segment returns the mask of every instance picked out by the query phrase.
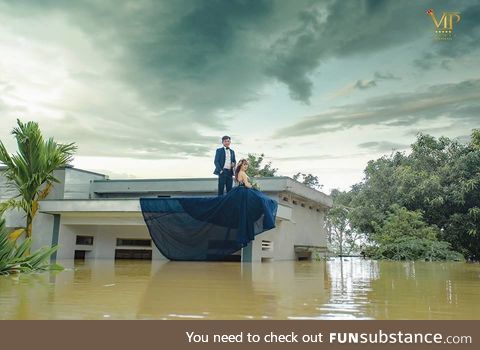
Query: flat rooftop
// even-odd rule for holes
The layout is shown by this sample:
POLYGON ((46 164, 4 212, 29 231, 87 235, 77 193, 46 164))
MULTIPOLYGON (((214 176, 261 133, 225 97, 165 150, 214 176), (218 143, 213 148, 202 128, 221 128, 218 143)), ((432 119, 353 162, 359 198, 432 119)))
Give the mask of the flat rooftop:
MULTIPOLYGON (((172 179, 136 179, 114 180, 91 180, 91 191, 92 197, 136 196, 134 197, 157 195, 171 195, 194 194, 200 195, 209 194, 216 194, 217 190, 217 178, 176 178, 172 179)), ((307 186, 288 177, 264 177, 262 178, 255 178, 255 182, 257 182, 263 192, 270 193, 289 192, 319 204, 324 207, 330 208, 333 203, 331 197, 321 192, 307 186)))

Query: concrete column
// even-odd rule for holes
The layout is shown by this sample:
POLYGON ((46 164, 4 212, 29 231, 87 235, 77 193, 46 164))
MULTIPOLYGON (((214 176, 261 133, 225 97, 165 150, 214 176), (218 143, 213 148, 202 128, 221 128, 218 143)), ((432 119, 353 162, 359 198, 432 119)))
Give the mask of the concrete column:
POLYGON ((252 262, 253 252, 253 241, 251 241, 246 247, 242 248, 242 253, 241 261, 244 262, 252 262))

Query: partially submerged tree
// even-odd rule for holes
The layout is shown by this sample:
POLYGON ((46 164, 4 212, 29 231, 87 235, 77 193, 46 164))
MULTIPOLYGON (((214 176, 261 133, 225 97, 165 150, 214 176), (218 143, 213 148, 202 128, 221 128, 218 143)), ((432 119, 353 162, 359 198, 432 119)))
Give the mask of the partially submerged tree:
POLYGON ((428 225, 424 222, 421 210, 410 211, 404 207, 393 205, 391 211, 381 226, 376 229, 375 238, 376 244, 367 248, 367 255, 379 259, 383 258, 395 260, 453 260, 460 261, 464 260, 463 256, 459 253, 451 250, 451 245, 447 242, 438 240, 437 237, 440 231, 436 225, 428 225))
POLYGON ((10 155, 0 140, 0 159, 7 167, 4 173, 8 185, 17 193, 15 197, 0 203, 0 215, 8 210, 15 209, 24 210, 26 217, 26 227, 14 232, 13 236, 18 238, 24 231, 27 238, 31 237, 33 220, 38 209, 38 202, 46 198, 55 183, 60 181, 53 176, 54 169, 69 164, 77 147, 74 143, 64 144, 57 143, 51 138, 44 140, 37 122, 31 122, 23 123, 17 119, 18 126, 13 129, 12 133, 16 139, 19 153, 10 155))
POLYGON ((334 189, 330 195, 333 200, 333 207, 329 209, 326 215, 325 222, 329 247, 332 252, 340 256, 354 254, 358 254, 360 250, 361 245, 364 240, 364 235, 359 231, 353 228, 350 221, 350 214, 351 210, 350 203, 351 200, 349 192, 344 192, 334 189))
POLYGON ((375 241, 391 248, 397 243, 403 250, 408 249, 418 252, 410 256, 417 256, 422 249, 430 249, 429 245, 439 251, 439 256, 452 256, 446 253, 449 248, 441 245, 447 243, 455 250, 471 260, 480 260, 480 130, 473 129, 469 143, 463 144, 445 137, 435 138, 429 135, 419 134, 416 141, 412 144, 412 152, 408 154, 398 152, 368 162, 363 181, 353 186, 350 192, 352 196, 350 218, 354 228, 367 234, 370 241, 375 241), (435 231, 436 240, 411 236, 410 232, 431 232, 435 231), (383 239, 392 235, 401 233, 394 241, 387 242, 383 239), (420 230, 420 222, 425 226, 420 230), (396 227, 395 231, 386 227, 396 227))

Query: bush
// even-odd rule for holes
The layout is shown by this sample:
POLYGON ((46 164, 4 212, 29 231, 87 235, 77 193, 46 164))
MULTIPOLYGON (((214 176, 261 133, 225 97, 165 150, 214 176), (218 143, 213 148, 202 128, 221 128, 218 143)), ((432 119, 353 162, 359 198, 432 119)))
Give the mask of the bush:
POLYGON ((435 225, 427 225, 424 220, 422 212, 418 210, 414 211, 410 211, 404 207, 393 205, 390 212, 382 224, 382 227, 377 225, 376 230, 375 239, 376 245, 370 247, 364 251, 365 255, 377 259, 406 260, 424 260, 428 261, 443 260, 448 260, 463 261, 464 257, 459 253, 451 249, 450 243, 443 241, 438 241, 437 238, 440 231, 435 225))
POLYGON ((410 236, 404 236, 396 239, 395 241, 388 243, 370 247, 365 250, 365 254, 370 257, 376 259, 407 260, 417 260, 434 261, 443 260, 464 261, 464 257, 459 253, 451 250, 449 242, 440 241, 436 241, 424 238, 413 238, 410 236))
POLYGON ((60 265, 48 263, 50 256, 57 250, 58 246, 52 247, 44 247, 38 250, 34 253, 30 255, 28 253, 32 244, 31 238, 26 238, 18 247, 16 241, 11 239, 9 233, 7 232, 4 219, 0 218, 0 275, 6 275, 14 273, 20 273, 36 271, 55 270, 64 269, 60 265))

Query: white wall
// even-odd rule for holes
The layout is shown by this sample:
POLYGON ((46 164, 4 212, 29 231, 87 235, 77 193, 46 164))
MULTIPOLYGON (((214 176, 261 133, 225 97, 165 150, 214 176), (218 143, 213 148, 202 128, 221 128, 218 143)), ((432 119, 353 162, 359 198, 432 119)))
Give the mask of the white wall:
MULTIPOLYGON (((57 256, 58 259, 74 259, 74 250, 91 250, 86 255, 86 259, 108 259, 113 260, 115 257, 116 239, 120 238, 151 239, 146 226, 126 225, 72 225, 60 224, 59 243, 60 247, 57 256), (94 237, 93 246, 76 245, 76 235, 90 236, 94 237)), ((166 259, 158 250, 152 241, 152 260, 164 260, 166 259)), ((119 249, 151 249, 144 247, 128 247, 124 246, 119 249)))
POLYGON ((292 209, 292 221, 281 221, 277 220, 275 229, 268 231, 256 236, 253 246, 253 261, 260 261, 262 257, 267 258, 272 258, 275 260, 294 260, 295 256, 294 245, 302 245, 320 247, 326 247, 327 243, 327 238, 324 223, 325 212, 321 209, 318 213, 312 203, 299 201, 297 198, 297 204, 293 204, 293 200, 290 198, 289 202, 284 202, 281 194, 277 199, 279 204, 290 205, 292 209), (273 242, 273 251, 262 251, 262 240, 267 240, 273 242), (305 207, 300 206, 304 202, 305 207))

